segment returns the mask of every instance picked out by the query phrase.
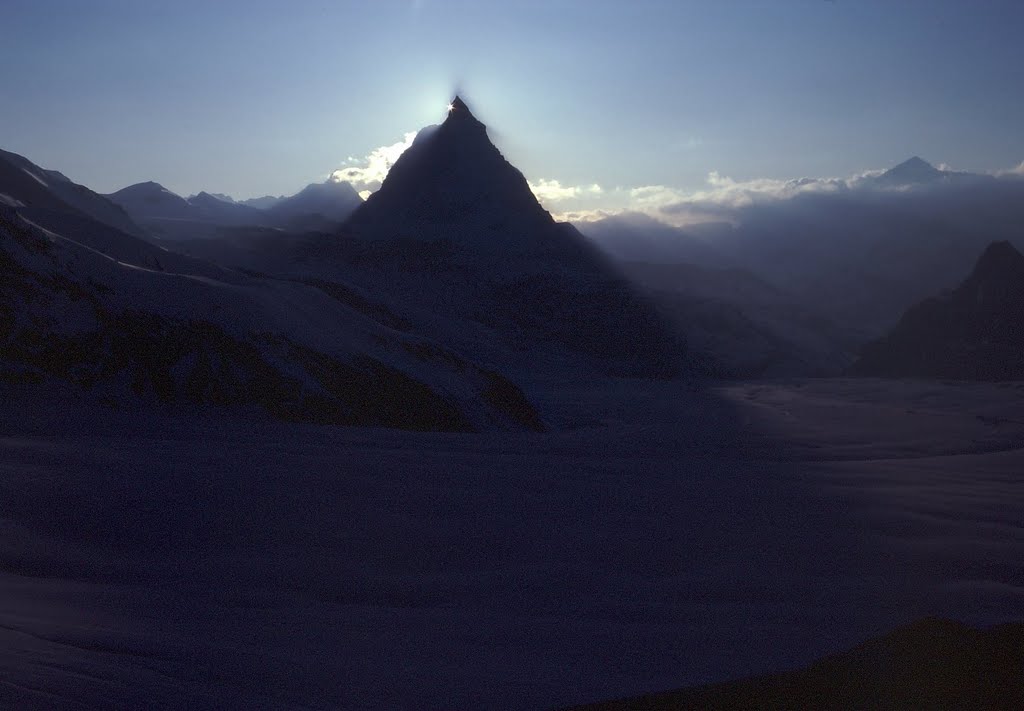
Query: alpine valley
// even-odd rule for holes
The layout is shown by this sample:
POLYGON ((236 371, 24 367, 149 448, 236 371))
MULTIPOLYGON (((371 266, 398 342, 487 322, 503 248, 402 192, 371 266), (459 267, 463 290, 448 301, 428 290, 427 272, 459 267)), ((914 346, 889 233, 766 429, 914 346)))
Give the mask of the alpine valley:
POLYGON ((742 202, 724 218, 681 227, 629 211, 571 223, 555 220, 462 99, 455 96, 442 123, 422 129, 369 197, 334 177, 291 194, 239 200, 218 191, 179 196, 156 182, 140 182, 103 196, 15 153, 0 152, 0 704, 13 708, 357 709, 362 708, 553 708, 624 698, 604 708, 799 707, 806 703, 944 707, 1014 706, 1024 696, 1002 664, 1017 659, 1024 597, 1024 256, 1024 178, 938 169, 919 157, 841 184, 787 186, 787 199, 742 202), (960 686, 942 685, 937 658, 962 671, 960 686))

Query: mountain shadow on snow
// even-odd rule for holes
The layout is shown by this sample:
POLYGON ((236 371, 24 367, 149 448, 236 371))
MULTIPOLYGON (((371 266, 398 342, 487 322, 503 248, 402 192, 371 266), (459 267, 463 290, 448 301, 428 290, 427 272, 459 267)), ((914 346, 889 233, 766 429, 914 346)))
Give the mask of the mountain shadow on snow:
POLYGON ((538 346, 560 348, 588 359, 605 371, 623 375, 670 376, 684 367, 684 344, 647 297, 630 284, 593 245, 570 224, 556 222, 538 202, 522 173, 510 164, 488 138, 486 127, 474 117, 465 103, 456 96, 447 119, 440 125, 422 129, 409 149, 395 162, 383 183, 350 217, 339 236, 312 244, 308 258, 339 260, 364 272, 375 271, 389 286, 425 309, 481 324, 512 349, 538 346))

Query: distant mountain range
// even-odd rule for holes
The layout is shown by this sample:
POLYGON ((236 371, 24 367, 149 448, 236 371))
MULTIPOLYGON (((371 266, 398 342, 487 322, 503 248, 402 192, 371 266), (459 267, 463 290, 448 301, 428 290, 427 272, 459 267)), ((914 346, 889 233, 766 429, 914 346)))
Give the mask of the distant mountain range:
POLYGON ((970 275, 955 289, 949 293, 927 299, 909 309, 891 331, 864 347, 861 357, 852 367, 853 374, 893 377, 925 377, 976 380, 1007 380, 1024 378, 1024 256, 1007 241, 992 243, 980 257, 970 275))
POLYGON ((329 180, 323 183, 311 184, 293 196, 276 198, 261 198, 239 202, 224 194, 202 192, 187 198, 181 197, 155 182, 147 182, 131 185, 107 196, 109 200, 118 205, 154 237, 175 241, 211 238, 222 235, 222 228, 243 227, 269 227, 296 231, 336 229, 363 201, 349 183, 329 180))

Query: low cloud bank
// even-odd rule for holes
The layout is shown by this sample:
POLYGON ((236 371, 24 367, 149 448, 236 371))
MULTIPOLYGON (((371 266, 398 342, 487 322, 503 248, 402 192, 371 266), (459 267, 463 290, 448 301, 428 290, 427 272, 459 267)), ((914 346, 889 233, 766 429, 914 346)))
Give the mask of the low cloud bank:
MULTIPOLYGON (((873 195, 893 193, 914 193, 970 187, 993 181, 1018 180, 1024 176, 1024 161, 1011 168, 984 174, 958 172, 944 164, 934 167, 919 158, 913 158, 893 168, 871 170, 845 177, 804 177, 793 179, 762 178, 739 180, 712 170, 699 190, 688 190, 661 184, 607 187, 596 183, 576 185, 563 183, 559 179, 542 177, 528 182, 539 201, 558 219, 578 223, 595 222, 619 215, 645 214, 667 224, 679 227, 714 221, 736 221, 750 208, 770 205, 810 195, 873 195)), ((329 177, 334 180, 349 182, 364 198, 379 188, 391 167, 414 141, 417 132, 406 132, 401 141, 376 148, 362 158, 349 157, 329 177)))

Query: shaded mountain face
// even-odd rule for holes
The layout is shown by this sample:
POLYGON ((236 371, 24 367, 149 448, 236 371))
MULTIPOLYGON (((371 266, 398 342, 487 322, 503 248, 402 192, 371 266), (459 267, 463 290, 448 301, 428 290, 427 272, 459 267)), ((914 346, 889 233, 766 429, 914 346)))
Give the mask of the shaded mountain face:
POLYGON ((330 226, 335 229, 363 203, 362 199, 348 182, 328 180, 322 183, 312 183, 296 194, 276 201, 265 208, 266 213, 275 224, 298 229, 323 229, 330 226))
POLYGON ((267 209, 285 199, 285 196, 272 196, 269 195, 265 196, 236 201, 236 202, 260 209, 267 209))
POLYGON ((643 294, 638 293, 572 225, 555 222, 537 201, 523 175, 504 158, 464 102, 456 96, 447 119, 440 125, 422 130, 410 148, 394 164, 379 190, 356 210, 338 237, 311 245, 306 255, 309 263, 346 262, 418 309, 467 324, 451 330, 454 339, 481 325, 492 341, 504 343, 505 352, 555 347, 601 363, 600 369, 623 374, 666 375, 677 371, 684 361, 681 342, 643 294))
POLYGON ((119 205, 137 218, 162 218, 187 219, 192 212, 188 200, 172 192, 156 182, 149 181, 131 185, 106 196, 111 200, 119 205))
MULTIPOLYGON (((328 285, 251 277, 171 252, 103 225, 59 200, 42 181, 29 176, 35 186, 5 197, 0 205, 0 386, 59 398, 71 391, 108 403, 259 408, 280 419, 336 424, 461 431, 489 428, 540 429, 543 424, 520 390, 504 377, 416 334, 359 290, 336 282, 328 285)), ((147 186, 137 191, 174 205, 157 187, 147 186)))
POLYGON ((72 182, 60 172, 41 168, 20 155, 0 150, 0 203, 60 212, 71 212, 79 214, 127 234, 140 237, 145 235, 145 231, 118 205, 85 187, 72 182))
POLYGON ((928 299, 909 309, 892 331, 863 348, 861 358, 850 368, 853 374, 893 377, 928 377, 979 380, 1007 380, 1024 378, 1024 256, 1007 241, 992 243, 981 256, 969 277, 951 293, 928 299))
POLYGON ((423 129, 409 149, 395 162, 382 185, 351 218, 350 227, 374 238, 412 237, 421 240, 445 238, 470 243, 476 252, 495 247, 498 251, 525 250, 544 245, 554 222, 532 194, 524 176, 505 159, 489 139, 485 126, 475 118, 462 100, 456 96, 448 117, 441 125, 423 129))
POLYGON ((363 202, 353 187, 348 182, 327 180, 327 182, 310 184, 293 196, 283 198, 266 208, 270 214, 285 217, 294 217, 304 215, 319 214, 329 219, 342 221, 351 215, 363 202))

